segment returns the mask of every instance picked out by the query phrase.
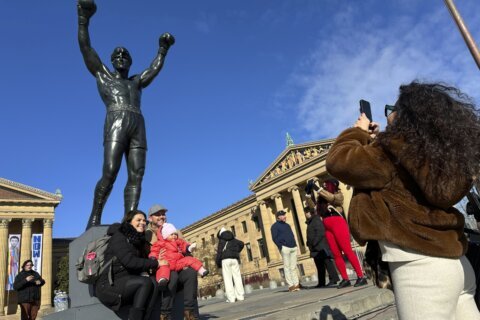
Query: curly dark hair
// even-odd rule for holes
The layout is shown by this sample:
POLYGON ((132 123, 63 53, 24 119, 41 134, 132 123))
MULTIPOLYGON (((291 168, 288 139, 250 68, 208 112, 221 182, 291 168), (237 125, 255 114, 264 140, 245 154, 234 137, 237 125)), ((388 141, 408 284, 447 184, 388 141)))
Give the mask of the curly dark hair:
POLYGON ((387 127, 385 131, 378 135, 377 142, 387 149, 391 139, 402 137, 406 144, 399 157, 412 159, 418 169, 428 163, 430 169, 434 175, 442 174, 446 178, 455 176, 459 174, 463 174, 469 177, 477 176, 480 171, 480 124, 479 111, 471 98, 456 88, 442 83, 422 83, 414 81, 410 84, 400 86, 400 94, 395 106, 396 114, 393 123, 387 127))

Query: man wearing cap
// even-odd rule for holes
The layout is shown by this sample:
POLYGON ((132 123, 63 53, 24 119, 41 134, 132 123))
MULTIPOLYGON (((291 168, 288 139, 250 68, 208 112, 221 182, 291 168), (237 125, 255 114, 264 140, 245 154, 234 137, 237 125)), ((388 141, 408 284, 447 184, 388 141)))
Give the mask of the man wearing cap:
MULTIPOLYGON (((161 296, 161 309, 160 320, 168 320, 173 318, 173 313, 174 301, 177 291, 177 286, 183 288, 184 311, 186 319, 190 320, 199 318, 197 295, 198 284, 197 273, 194 269, 188 267, 178 272, 171 270, 169 283, 168 281, 167 289, 160 292, 159 296, 161 296)), ((167 210, 165 207, 159 204, 155 204, 148 210, 149 220, 149 224, 145 233, 145 238, 153 245, 157 240, 157 232, 162 229, 167 220, 166 214, 167 210)), ((163 254, 161 250, 159 254, 163 254)), ((180 237, 180 231, 176 230, 178 231, 180 237)))
POLYGON ((272 225, 271 229, 272 239, 279 249, 283 259, 285 277, 286 281, 289 286, 289 292, 300 291, 300 286, 297 271, 297 247, 293 232, 289 224, 286 223, 286 211, 281 210, 276 213, 277 221, 272 225))
POLYGON ((166 216, 167 208, 159 204, 155 204, 149 209, 148 213, 148 217, 149 223, 146 230, 145 235, 147 241, 153 245, 157 240, 157 234, 159 227, 163 225, 166 221, 166 216))

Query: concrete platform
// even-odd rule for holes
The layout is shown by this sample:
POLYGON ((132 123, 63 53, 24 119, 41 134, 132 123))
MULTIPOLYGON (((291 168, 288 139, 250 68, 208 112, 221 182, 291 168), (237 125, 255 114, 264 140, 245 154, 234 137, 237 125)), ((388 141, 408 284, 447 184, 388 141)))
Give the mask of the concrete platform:
POLYGON ((339 289, 333 288, 319 289, 311 287, 297 292, 289 293, 286 287, 273 290, 268 289, 258 290, 247 296, 244 302, 228 303, 215 298, 199 302, 201 319, 237 319, 241 320, 258 319, 283 319, 308 320, 317 319, 321 320, 340 319, 372 319, 381 320, 397 319, 394 297, 391 291, 379 289, 372 286, 339 289))

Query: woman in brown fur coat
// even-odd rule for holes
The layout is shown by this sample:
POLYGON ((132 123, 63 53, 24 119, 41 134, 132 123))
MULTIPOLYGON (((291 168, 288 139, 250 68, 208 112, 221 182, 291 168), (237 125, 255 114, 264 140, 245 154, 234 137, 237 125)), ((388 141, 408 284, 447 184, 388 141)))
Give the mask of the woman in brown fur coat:
POLYGON ((342 132, 330 150, 326 162, 329 173, 355 189, 350 208, 349 222, 352 234, 360 245, 372 240, 378 241, 382 254, 382 260, 387 261, 391 272, 398 312, 400 319, 480 319, 480 315, 473 299, 475 292, 475 277, 472 267, 464 255, 467 247, 466 237, 463 232, 464 216, 453 206, 464 197, 471 187, 473 179, 478 176, 480 169, 480 124, 479 113, 471 100, 457 89, 440 84, 425 84, 415 82, 400 87, 400 94, 395 106, 385 106, 388 125, 384 132, 379 133, 378 125, 370 122, 363 113, 353 127, 342 132))

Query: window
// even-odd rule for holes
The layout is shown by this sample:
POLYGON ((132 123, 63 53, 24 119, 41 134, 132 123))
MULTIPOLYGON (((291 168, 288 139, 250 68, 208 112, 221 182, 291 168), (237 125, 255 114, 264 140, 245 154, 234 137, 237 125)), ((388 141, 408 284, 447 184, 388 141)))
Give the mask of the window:
POLYGON ((210 235, 211 241, 212 242, 210 243, 215 244, 215 238, 214 234, 212 234, 210 235))
POLYGON ((243 232, 246 233, 248 232, 247 227, 246 221, 242 221, 241 224, 242 224, 243 232))
POLYGON ((202 238, 202 247, 205 248, 206 247, 206 243, 205 238, 202 238))
POLYGON ((236 233, 235 226, 231 226, 231 230, 234 236, 236 237, 236 233))
POLYGON ((250 243, 248 243, 245 245, 247 249, 247 255, 248 261, 252 261, 253 259, 251 248, 251 247, 250 243))
POLYGON ((258 239, 258 243, 260 254, 260 258, 265 258, 266 256, 266 250, 263 238, 262 239, 258 239))

